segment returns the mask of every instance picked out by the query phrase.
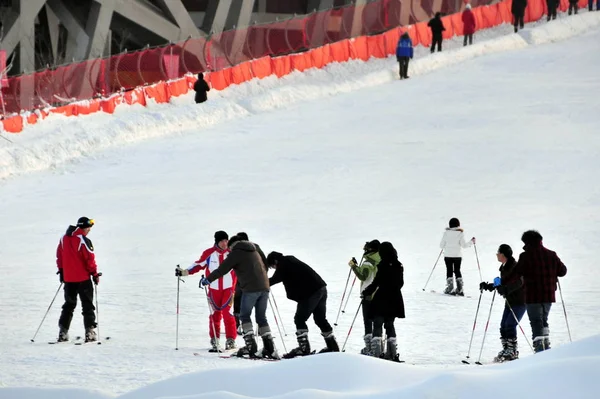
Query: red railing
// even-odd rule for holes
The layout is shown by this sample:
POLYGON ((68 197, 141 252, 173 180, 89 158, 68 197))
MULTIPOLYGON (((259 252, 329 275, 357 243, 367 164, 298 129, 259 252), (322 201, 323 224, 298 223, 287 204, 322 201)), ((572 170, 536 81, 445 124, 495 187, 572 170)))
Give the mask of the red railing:
MULTIPOLYGON (((58 106, 77 101, 100 97, 165 80, 175 79, 190 73, 221 70, 249 60, 300 52, 353 37, 377 34, 399 26, 411 24, 425 20, 438 11, 448 14, 460 11, 463 7, 463 0, 376 0, 359 7, 351 6, 321 11, 276 22, 227 31, 205 38, 191 38, 183 42, 66 65, 8 79, 8 86, 3 89, 6 115, 52 106, 58 106)), ((471 0, 473 6, 489 4, 494 0, 471 0)))

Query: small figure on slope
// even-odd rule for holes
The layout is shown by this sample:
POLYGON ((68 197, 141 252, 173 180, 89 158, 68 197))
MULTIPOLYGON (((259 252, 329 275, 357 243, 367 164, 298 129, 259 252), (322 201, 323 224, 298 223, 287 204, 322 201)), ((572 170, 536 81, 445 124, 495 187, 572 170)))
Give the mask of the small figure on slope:
POLYGON ((327 291, 325 282, 311 267, 293 256, 283 254, 273 251, 267 257, 268 266, 275 268, 275 272, 269 280, 270 287, 282 282, 286 291, 287 298, 298 303, 294 317, 294 322, 296 326, 296 335, 299 346, 283 356, 285 359, 312 354, 308 335, 308 327, 306 322, 312 314, 315 323, 319 328, 327 346, 319 352, 339 352, 339 346, 333 334, 333 329, 326 317, 327 291))
POLYGON ((473 42, 473 36, 475 32, 476 28, 476 22, 475 17, 471 9, 471 5, 467 3, 465 10, 461 16, 464 28, 464 35, 463 46, 467 46, 467 43, 472 46, 473 42))
POLYGON ((439 247, 444 251, 444 259, 446 266, 446 287, 444 291, 445 294, 464 296, 463 287, 463 280, 460 268, 462 260, 462 248, 467 248, 472 246, 476 241, 475 236, 468 241, 464 240, 464 231, 460 226, 460 222, 456 217, 449 220, 449 226, 444 233, 439 247), (456 278, 456 290, 454 290, 454 275, 456 278))
POLYGON ((401 290, 404 284, 403 273, 403 265, 398 259, 397 251, 390 242, 382 242, 379 248, 379 254, 381 259, 377 267, 377 273, 372 283, 363 291, 362 298, 367 298, 371 297, 370 314, 374 321, 373 335, 371 343, 371 355, 375 357, 383 357, 389 360, 398 361, 399 356, 397 352, 396 335, 394 324, 395 318, 405 318, 405 312, 403 298, 401 290), (382 353, 382 338, 383 326, 385 326, 387 337, 387 348, 385 354, 382 353))
MULTIPOLYGON (((380 244, 379 240, 373 240, 369 242, 366 242, 363 248, 364 252, 362 262, 359 266, 354 258, 350 259, 349 265, 356 276, 361 281, 360 290, 361 296, 366 288, 370 286, 374 279, 377 273, 377 266, 380 261, 380 257, 378 252, 380 244)), ((361 349, 361 354, 370 354, 371 350, 371 345, 373 330, 373 320, 370 313, 371 302, 368 298, 364 298, 362 304, 362 312, 364 324, 364 336, 365 348, 361 349)))
POLYGON ((502 345, 502 349, 494 359, 495 362, 500 362, 509 361, 517 359, 519 354, 517 340, 517 327, 526 310, 525 299, 525 293, 523 279, 516 271, 516 266, 517 262, 513 256, 512 248, 506 244, 501 244, 497 252, 497 259, 501 263, 500 270, 500 278, 497 282, 496 286, 492 283, 482 282, 479 289, 491 291, 495 290, 505 298, 505 306, 500 325, 500 337, 502 345))
POLYGON ((414 54, 412 41, 409 36, 408 32, 404 32, 401 36, 397 44, 396 53, 397 60, 399 64, 399 69, 400 79, 407 79, 410 77, 407 75, 408 71, 408 67, 410 59, 412 59, 414 54))

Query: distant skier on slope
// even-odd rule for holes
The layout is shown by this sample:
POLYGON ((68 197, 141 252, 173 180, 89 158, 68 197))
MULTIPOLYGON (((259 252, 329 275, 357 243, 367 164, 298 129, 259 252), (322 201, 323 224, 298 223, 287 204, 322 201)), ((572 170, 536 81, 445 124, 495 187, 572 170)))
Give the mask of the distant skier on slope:
MULTIPOLYGON (((212 311, 209 317, 209 334, 211 346, 211 351, 217 351, 221 348, 219 344, 222 318, 225 326, 226 338, 225 349, 232 349, 236 347, 235 341, 237 334, 235 319, 231 312, 231 307, 233 303, 234 288, 237 280, 234 271, 226 274, 223 278, 211 285, 208 290, 208 298, 212 307, 212 311)), ((229 238, 226 232, 222 231, 217 231, 214 235, 214 245, 203 252, 199 259, 186 269, 176 268, 176 276, 183 276, 192 275, 206 269, 205 275, 208 276, 219 268, 230 252, 227 247, 229 238)))
POLYGON ((475 32, 476 28, 476 22, 475 17, 471 9, 471 5, 466 3, 466 7, 462 14, 461 18, 463 23, 464 30, 463 34, 464 34, 463 46, 467 46, 467 43, 472 46, 473 42, 473 36, 475 32))
POLYGON ((428 22, 428 26, 431 30, 432 36, 431 53, 434 53, 437 45, 437 51, 440 52, 442 51, 443 31, 446 30, 443 23, 441 19, 441 12, 436 12, 434 17, 428 22))
POLYGON ((519 28, 522 29, 524 28, 524 20, 525 10, 527 6, 527 0, 512 0, 511 11, 514 21, 514 32, 517 33, 519 28))
POLYGON ((516 271, 516 266, 517 262, 513 256, 512 248, 507 244, 503 244, 499 246, 497 253, 497 259, 501 263, 499 285, 485 282, 480 283, 480 289, 491 291, 497 290, 498 293, 505 298, 505 305, 503 314, 500 325, 500 337, 503 348, 493 360, 499 362, 509 361, 518 359, 517 326, 526 311, 524 285, 523 278, 516 271))
POLYGON ((93 303, 94 295, 94 289, 92 283, 99 284, 100 275, 97 271, 93 244, 87 236, 94 225, 94 220, 86 217, 80 217, 76 226, 70 225, 60 241, 56 253, 59 281, 64 284, 64 296, 65 300, 59 320, 59 329, 58 342, 65 342, 69 340, 68 332, 70 328, 74 310, 77 305, 77 295, 81 300, 83 320, 85 329, 85 342, 97 341, 95 307, 93 303))
POLYGON ((460 226, 460 221, 456 218, 451 218, 440 243, 440 247, 444 253, 444 259, 446 266, 446 287, 444 291, 445 294, 464 296, 463 285, 463 280, 460 268, 462 260, 462 248, 467 248, 476 243, 475 237, 466 242, 464 239, 464 231, 460 226), (454 281, 453 274, 456 278, 456 290, 454 290, 454 281))
POLYGON ((198 75, 198 79, 195 83, 193 88, 195 92, 195 101, 198 105, 198 103, 202 103, 207 101, 207 92, 211 90, 207 82, 204 80, 203 73, 199 73, 198 75))
POLYGON ((530 321, 532 332, 534 351, 539 352, 550 349, 548 318, 551 307, 555 300, 555 293, 557 288, 558 278, 566 275, 567 269, 555 252, 544 247, 542 242, 543 238, 540 233, 534 230, 530 230, 523 233, 521 240, 524 244, 524 252, 520 254, 515 271, 524 278, 526 296, 527 312, 530 321))
POLYGON ((269 266, 275 268, 275 272, 269 280, 270 286, 283 282, 288 299, 297 302, 296 312, 294 318, 297 341, 299 346, 283 356, 285 358, 290 358, 312 354, 308 336, 308 327, 306 322, 312 314, 315 323, 320 329, 327 346, 319 352, 339 352, 339 346, 333 334, 333 329, 326 317, 327 291, 325 282, 311 267, 293 256, 285 256, 278 252, 272 251, 266 259, 269 266))
POLYGON ((216 270, 211 273, 208 277, 201 279, 201 285, 205 286, 227 275, 230 271, 234 270, 240 283, 242 294, 240 316, 246 347, 238 350, 238 356, 242 356, 246 353, 253 357, 279 358, 273 339, 266 315, 266 311, 269 299, 269 282, 263 262, 253 243, 241 239, 234 235, 229 241, 230 254, 216 270), (255 318, 258 325, 258 332, 263 341, 263 349, 259 354, 251 318, 252 309, 255 309, 255 318))
MULTIPOLYGON (((366 288, 368 288, 375 278, 377 271, 377 266, 380 261, 379 251, 380 242, 376 239, 365 243, 363 249, 364 253, 362 262, 359 266, 354 258, 349 261, 349 265, 356 276, 361 281, 360 290, 361 296, 366 288)), ((373 330, 373 320, 370 311, 371 303, 369 299, 365 298, 362 303, 362 312, 364 324, 364 337, 365 347, 361 351, 362 354, 371 354, 371 345, 373 330)))
POLYGON ((370 314, 374 321, 373 336, 371 343, 371 350, 370 355, 376 357, 382 357, 382 335, 383 331, 382 327, 385 326, 387 336, 386 351, 383 357, 388 360, 398 361, 396 338, 396 333, 394 325, 395 318, 405 318, 405 312, 403 298, 401 291, 404 284, 403 273, 403 265, 398 259, 397 251, 390 242, 382 242, 379 248, 380 261, 377 268, 377 273, 372 283, 363 291, 362 296, 365 300, 371 296, 370 314))
POLYGON ((397 44, 396 53, 397 60, 399 64, 399 69, 400 79, 407 79, 410 77, 407 75, 408 71, 408 67, 410 59, 412 59, 414 54, 413 49, 413 44, 408 32, 404 32, 401 36, 397 44))

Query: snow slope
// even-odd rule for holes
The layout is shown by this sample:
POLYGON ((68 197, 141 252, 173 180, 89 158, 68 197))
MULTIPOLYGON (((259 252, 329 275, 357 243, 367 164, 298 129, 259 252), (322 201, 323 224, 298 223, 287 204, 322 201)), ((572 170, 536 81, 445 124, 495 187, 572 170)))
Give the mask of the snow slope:
MULTIPOLYGON (((555 397, 569 389, 575 397, 587 398, 598 391, 596 377, 600 326, 595 322, 600 295, 596 244, 600 239, 598 171, 600 164, 600 144, 597 102, 600 87, 598 42, 600 33, 595 15, 585 13, 529 29, 523 33, 415 60, 409 81, 393 81, 394 60, 372 60, 289 77, 289 86, 260 81, 222 92, 206 107, 175 104, 132 110, 116 116, 100 115, 59 121, 40 124, 18 136, 14 146, 1 143, 0 172, 10 178, 0 182, 0 221, 0 398, 57 398, 255 397, 447 397, 453 393, 458 397, 500 397, 499 382, 505 377, 526 397, 555 397), (175 264, 189 265, 210 243, 214 230, 247 231, 266 250, 292 254, 312 265, 328 283, 330 321, 334 322, 348 271, 346 264, 351 255, 359 257, 363 242, 375 238, 393 241, 405 266, 404 298, 408 318, 396 322, 400 353, 408 364, 398 365, 356 356, 362 345, 360 319, 355 325, 344 353, 264 365, 242 360, 223 360, 209 354, 191 355, 207 348, 207 304, 196 275, 182 283, 179 351, 175 351, 175 264), (574 344, 570 345, 560 300, 553 308, 549 322, 554 350, 533 357, 520 334, 521 360, 509 365, 476 367, 459 364, 467 353, 478 297, 479 272, 473 250, 465 250, 463 272, 468 298, 455 298, 429 292, 443 288, 444 270, 439 264, 425 293, 422 289, 439 252, 438 244, 449 217, 459 216, 468 235, 475 235, 483 280, 497 276, 496 248, 505 241, 518 253, 523 230, 539 228, 548 247, 558 252, 570 271, 561 283, 574 344), (84 214, 98 221, 91 235, 103 277, 98 287, 101 335, 113 337, 100 346, 47 345, 56 335, 61 298, 56 300, 34 343, 29 343, 58 287, 54 266, 54 250, 66 227, 84 214), (327 76, 335 69, 348 72, 328 86, 327 76), (509 40, 528 43, 512 47, 493 44, 509 40), (362 380, 355 375, 357 370, 374 370, 362 380), (428 62, 440 64, 436 71, 423 69, 428 62), (239 110, 220 120, 226 109, 239 110), (215 123, 205 123, 213 110, 215 123), (504 49, 484 53, 483 47, 504 49)), ((281 286, 273 288, 288 336, 277 336, 278 349, 292 348, 294 303, 286 300, 281 286)), ((498 326, 503 306, 496 300, 481 357, 485 364, 499 351, 498 326)), ((491 296, 484 293, 470 358, 478 359, 491 296)), ((335 331, 341 344, 345 340, 360 299, 355 291, 335 331)), ((316 350, 324 344, 311 320, 311 342, 316 350)), ((71 335, 82 335, 81 318, 76 310, 71 335)))

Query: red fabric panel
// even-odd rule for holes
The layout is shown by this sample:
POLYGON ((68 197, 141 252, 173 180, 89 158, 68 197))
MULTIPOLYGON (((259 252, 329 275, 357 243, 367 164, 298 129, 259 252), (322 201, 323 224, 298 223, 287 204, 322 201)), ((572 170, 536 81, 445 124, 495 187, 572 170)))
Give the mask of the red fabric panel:
POLYGON ((260 79, 269 76, 273 73, 271 59, 271 57, 267 56, 251 61, 251 65, 252 71, 254 76, 260 79))
POLYGON ((301 72, 312 67, 312 63, 310 51, 291 55, 289 55, 292 69, 296 70, 301 72))
POLYGON ((22 131, 23 129, 23 119, 19 114, 18 116, 14 116, 3 120, 1 121, 3 125, 5 131, 11 133, 18 133, 22 131))
POLYGON ((330 53, 332 61, 339 62, 345 62, 350 59, 349 40, 347 39, 339 42, 333 43, 330 46, 330 53))
POLYGON ((190 89, 188 85, 188 82, 186 78, 182 78, 184 79, 179 79, 169 82, 167 87, 170 95, 174 97, 177 97, 186 94, 190 89))
POLYGON ((384 35, 376 35, 374 36, 367 36, 367 47, 369 55, 376 58, 386 58, 387 55, 385 50, 384 35))
POLYGON ((404 31, 403 28, 396 28, 382 34, 384 38, 384 50, 386 55, 392 55, 396 53, 397 44, 401 35, 404 31))
POLYGON ((272 69, 274 73, 277 77, 281 77, 287 75, 291 72, 291 64, 290 57, 286 56, 271 58, 272 69))

